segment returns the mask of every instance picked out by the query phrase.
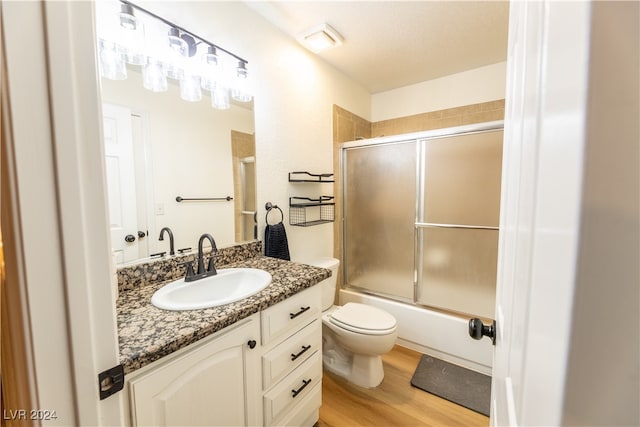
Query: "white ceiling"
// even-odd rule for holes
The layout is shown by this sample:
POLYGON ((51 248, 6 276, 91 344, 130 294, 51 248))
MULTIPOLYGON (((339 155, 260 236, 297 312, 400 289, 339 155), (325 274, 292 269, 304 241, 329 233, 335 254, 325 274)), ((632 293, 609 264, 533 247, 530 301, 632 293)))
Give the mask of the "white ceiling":
POLYGON ((445 1, 269 1, 247 2, 248 5, 292 37, 314 26, 326 22, 338 31, 344 38, 343 45, 318 54, 321 58, 361 84, 372 93, 376 93, 472 69, 506 60, 508 16, 508 1, 445 1))

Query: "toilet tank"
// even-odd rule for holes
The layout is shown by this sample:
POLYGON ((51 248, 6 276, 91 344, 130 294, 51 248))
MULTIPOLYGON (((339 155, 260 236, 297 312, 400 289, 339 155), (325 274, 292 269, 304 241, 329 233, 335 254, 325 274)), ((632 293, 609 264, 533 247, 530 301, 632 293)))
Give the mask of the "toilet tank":
POLYGON ((327 278, 318 284, 322 287, 322 309, 323 311, 331 307, 334 303, 334 299, 337 281, 338 269, 340 261, 336 258, 320 258, 307 261, 304 263, 317 267, 330 269, 332 273, 331 277, 327 278))

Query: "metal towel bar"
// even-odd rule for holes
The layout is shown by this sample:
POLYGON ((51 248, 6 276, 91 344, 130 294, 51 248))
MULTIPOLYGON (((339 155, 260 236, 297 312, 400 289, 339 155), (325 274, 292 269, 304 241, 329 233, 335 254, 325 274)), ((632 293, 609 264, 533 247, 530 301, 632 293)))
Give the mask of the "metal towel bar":
POLYGON ((183 201, 229 201, 233 200, 233 197, 229 196, 217 198, 184 198, 180 196, 176 196, 176 201, 179 203, 183 201))

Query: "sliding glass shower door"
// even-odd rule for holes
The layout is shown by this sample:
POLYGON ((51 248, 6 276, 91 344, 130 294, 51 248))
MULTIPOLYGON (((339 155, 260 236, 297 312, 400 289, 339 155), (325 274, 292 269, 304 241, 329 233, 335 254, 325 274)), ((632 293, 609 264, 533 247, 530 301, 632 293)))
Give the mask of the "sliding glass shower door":
POLYGON ((386 140, 382 143, 346 145, 343 151, 345 285, 349 287, 399 300, 466 314, 490 318, 494 316, 503 129, 494 127, 488 130, 431 136, 427 133, 412 140, 386 140))
POLYGON ((414 224, 416 209, 416 165, 417 141, 400 141, 395 143, 361 147, 348 150, 345 160, 344 200, 345 220, 344 238, 345 279, 349 286, 407 301, 414 301, 414 224))
POLYGON ((498 240, 502 147, 503 131, 494 131, 450 136, 422 141, 421 168, 422 173, 418 220, 416 226, 418 251, 417 264, 417 302, 421 304, 488 318, 494 317, 498 240))

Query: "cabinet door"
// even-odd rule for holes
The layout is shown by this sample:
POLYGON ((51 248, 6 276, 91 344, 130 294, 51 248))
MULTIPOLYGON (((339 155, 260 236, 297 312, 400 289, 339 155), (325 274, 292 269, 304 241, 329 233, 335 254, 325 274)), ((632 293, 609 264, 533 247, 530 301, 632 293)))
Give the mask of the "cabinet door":
POLYGON ((259 350, 247 347, 248 340, 259 340, 259 325, 255 316, 252 320, 223 333, 208 343, 188 352, 177 358, 130 381, 133 424, 139 426, 236 426, 253 425, 262 421, 255 419, 255 394, 252 390, 259 390, 260 386, 259 372, 251 367, 259 364, 259 350))

